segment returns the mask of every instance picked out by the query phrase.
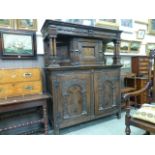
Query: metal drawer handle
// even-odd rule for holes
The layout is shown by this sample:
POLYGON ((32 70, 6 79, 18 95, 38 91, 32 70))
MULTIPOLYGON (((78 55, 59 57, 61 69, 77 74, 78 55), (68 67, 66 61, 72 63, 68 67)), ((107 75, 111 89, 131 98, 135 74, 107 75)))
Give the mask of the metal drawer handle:
POLYGON ((22 75, 26 78, 31 78, 32 77, 32 73, 25 73, 22 75))
POLYGON ((29 90, 33 90, 33 86, 25 86, 24 89, 29 90))

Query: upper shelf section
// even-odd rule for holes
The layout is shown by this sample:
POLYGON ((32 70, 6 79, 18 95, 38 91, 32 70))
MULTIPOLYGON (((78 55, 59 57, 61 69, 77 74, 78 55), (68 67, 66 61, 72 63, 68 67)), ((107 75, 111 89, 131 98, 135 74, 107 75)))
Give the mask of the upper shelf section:
POLYGON ((105 28, 100 28, 96 27, 77 24, 63 22, 51 20, 46 20, 41 30, 44 40, 45 60, 46 66, 53 66, 51 67, 58 66, 89 65, 105 65, 106 62, 104 54, 107 43, 112 42, 113 42, 114 46, 113 53, 114 51, 113 61, 113 65, 120 65, 120 57, 119 53, 120 47, 120 36, 122 31, 105 28))
POLYGON ((82 25, 78 24, 64 22, 51 20, 46 20, 41 30, 42 33, 44 38, 48 36, 49 35, 64 35, 77 36, 90 38, 94 38, 101 39, 109 41, 109 40, 112 41, 116 39, 120 39, 120 35, 122 31, 105 28, 102 28, 91 26, 82 25))

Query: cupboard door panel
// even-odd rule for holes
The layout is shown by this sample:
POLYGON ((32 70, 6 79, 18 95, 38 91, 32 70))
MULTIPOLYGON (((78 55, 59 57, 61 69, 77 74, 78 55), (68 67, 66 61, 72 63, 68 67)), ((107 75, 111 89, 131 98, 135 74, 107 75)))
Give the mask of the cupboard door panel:
POLYGON ((118 70, 117 72, 110 73, 110 71, 99 71, 95 73, 94 77, 94 81, 95 97, 95 115, 105 114, 103 113, 105 112, 116 107, 120 104, 120 85, 119 74, 118 70))
POLYGON ((58 106, 59 119, 61 123, 61 126, 59 127, 64 127, 70 125, 71 125, 85 121, 90 119, 90 74, 80 73, 71 73, 69 74, 62 74, 57 76, 58 92, 58 99, 59 101, 57 102, 58 106))

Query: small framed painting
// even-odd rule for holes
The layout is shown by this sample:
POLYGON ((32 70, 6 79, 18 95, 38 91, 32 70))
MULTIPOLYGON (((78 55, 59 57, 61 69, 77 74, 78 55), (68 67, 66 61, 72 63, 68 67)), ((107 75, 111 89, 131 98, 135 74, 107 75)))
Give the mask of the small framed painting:
POLYGON ((12 19, 0 19, 0 28, 10 28, 8 29, 14 28, 14 20, 12 19))
POLYGON ((106 28, 119 29, 119 26, 116 19, 97 19, 96 22, 95 26, 100 27, 106 28))
POLYGON ((154 35, 155 35, 155 19, 149 19, 148 22, 148 33, 154 35))
POLYGON ((131 41, 130 48, 130 52, 133 53, 139 53, 140 48, 141 44, 141 42, 135 41, 131 41))
POLYGON ((128 53, 129 51, 130 45, 130 41, 122 40, 120 46, 120 52, 123 53, 128 53))
POLYGON ((35 19, 17 19, 16 22, 17 20, 16 24, 17 22, 17 29, 22 30, 28 30, 33 31, 37 31, 37 20, 35 19))
POLYGON ((145 35, 145 30, 141 29, 140 28, 137 32, 137 39, 144 39, 145 35))
POLYGON ((146 55, 149 55, 150 51, 151 50, 155 49, 155 43, 147 43, 146 46, 146 55))
POLYGON ((113 42, 109 42, 106 46, 106 51, 104 52, 111 52, 109 53, 114 52, 114 43, 113 42))
POLYGON ((145 24, 148 24, 148 19, 135 19, 135 23, 143 24, 147 25, 145 24))
POLYGON ((1 50, 2 58, 9 59, 28 59, 35 58, 36 54, 36 34, 32 32, 31 33, 21 32, 6 32, 8 31, 4 32, 5 31, 1 32, 1 50))
POLYGON ((125 32, 129 32, 132 33, 134 28, 134 23, 133 19, 120 19, 119 22, 119 29, 125 31, 125 32))

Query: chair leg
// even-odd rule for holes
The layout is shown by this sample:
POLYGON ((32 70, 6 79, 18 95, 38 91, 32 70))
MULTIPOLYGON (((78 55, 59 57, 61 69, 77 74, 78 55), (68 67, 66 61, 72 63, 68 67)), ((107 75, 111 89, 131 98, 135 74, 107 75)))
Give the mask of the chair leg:
POLYGON ((130 125, 126 125, 126 127, 125 131, 126 135, 130 135, 131 133, 130 125))

